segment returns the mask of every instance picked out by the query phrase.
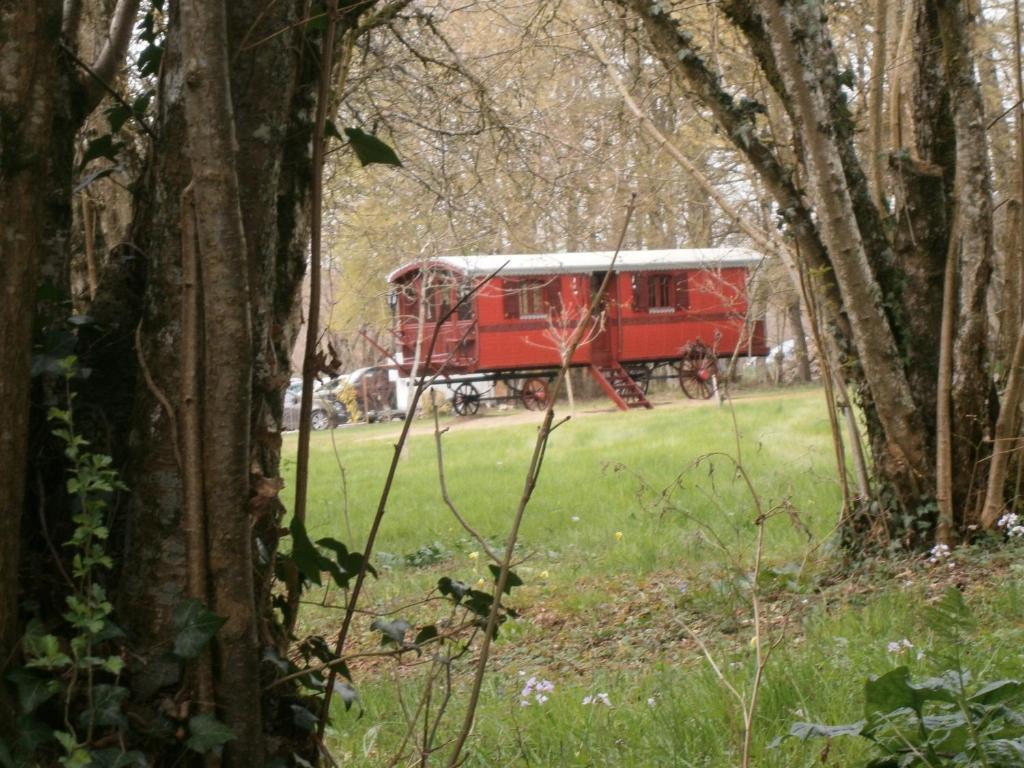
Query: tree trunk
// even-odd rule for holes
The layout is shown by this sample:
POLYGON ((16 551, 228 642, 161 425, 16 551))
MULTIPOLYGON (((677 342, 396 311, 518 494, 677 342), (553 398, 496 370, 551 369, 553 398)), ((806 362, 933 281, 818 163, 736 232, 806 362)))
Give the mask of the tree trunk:
MULTIPOLYGON (((862 223, 857 214, 854 196, 840 158, 848 151, 840 146, 835 132, 812 130, 805 132, 808 189, 818 211, 818 217, 849 321, 851 333, 886 439, 886 455, 876 457, 889 465, 886 472, 893 480, 906 504, 928 490, 932 473, 923 436, 920 415, 902 368, 899 349, 885 310, 862 223)), ((797 7, 776 5, 776 0, 765 0, 761 8, 768 22, 774 53, 784 84, 793 98, 793 107, 803 126, 833 125, 839 97, 835 61, 823 27, 821 9, 816 5, 797 7)))
POLYGON ((248 506, 249 486, 251 373, 251 335, 246 242, 235 162, 236 141, 230 84, 227 16, 224 4, 187 0, 181 6, 185 83, 185 110, 196 214, 196 240, 201 268, 204 339, 203 484, 206 513, 211 603, 214 611, 226 620, 215 640, 217 707, 236 738, 226 746, 225 765, 258 768, 264 759, 257 629, 253 575, 253 549, 248 506))
POLYGON ((795 358, 797 369, 797 379, 801 382, 806 383, 810 382, 812 377, 808 347, 802 317, 800 298, 796 298, 787 305, 788 320, 791 326, 795 347, 795 358))
MULTIPOLYGON (((54 107, 58 34, 61 20, 61 3, 55 0, 26 3, 19 0, 0 0, 0 27, 4 35, 0 47, 0 340, 0 468, 0 574, 0 676, 12 661, 18 639, 19 549, 27 463, 31 354, 38 265, 43 258, 46 235, 39 212, 44 206, 43 191, 38 183, 46 168, 54 107)), ((5 697, 6 687, 0 685, 0 734, 7 731, 13 719, 5 697)))
POLYGON ((991 383, 987 370, 987 294, 992 268, 992 202, 986 126, 980 88, 975 77, 971 46, 973 23, 960 0, 935 0, 945 62, 945 76, 952 109, 956 143, 954 202, 957 219, 954 229, 961 238, 959 254, 957 319, 953 351, 952 411, 953 423, 953 465, 961 472, 954 481, 954 505, 963 515, 961 522, 965 527, 978 522, 978 499, 985 486, 985 472, 981 465, 990 451, 983 441, 988 427, 988 400, 991 383))

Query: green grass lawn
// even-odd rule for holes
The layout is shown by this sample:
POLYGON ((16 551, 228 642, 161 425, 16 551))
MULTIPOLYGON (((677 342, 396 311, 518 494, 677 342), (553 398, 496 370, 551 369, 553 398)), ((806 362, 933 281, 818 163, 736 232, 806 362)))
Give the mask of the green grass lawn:
MULTIPOLYGON (((756 766, 818 766, 823 743, 768 745, 796 720, 846 722, 859 718, 862 679, 905 662, 923 673, 932 668, 934 640, 922 621, 923 606, 951 579, 976 582, 963 555, 953 568, 907 560, 862 580, 826 581, 833 562, 827 538, 836 524, 840 502, 823 396, 815 389, 736 398, 733 409, 708 403, 673 403, 644 412, 585 412, 556 430, 519 540, 516 571, 526 583, 507 600, 522 614, 502 627, 468 753, 471 766, 738 766, 741 726, 740 712, 683 626, 687 625, 708 645, 725 674, 739 689, 749 688, 754 657, 745 574, 753 560, 755 501, 725 455, 739 454, 765 509, 778 510, 765 526, 765 570, 761 586, 772 637, 783 637, 768 668, 753 738, 756 766), (521 706, 521 688, 530 676, 554 683, 546 703, 521 706), (889 654, 887 643, 907 638, 915 648, 889 654), (581 703, 596 693, 606 693, 611 705, 581 703)), ((385 611, 421 600, 444 574, 471 583, 491 580, 479 546, 460 526, 441 500, 433 437, 426 422, 418 422, 399 470, 374 560, 382 575, 370 585, 363 608, 385 611)), ((497 547, 502 543, 519 498, 540 415, 443 421, 446 471, 451 497, 471 525, 497 547)), ((360 549, 372 518, 400 424, 352 427, 313 435, 309 519, 310 537, 332 536, 360 549)), ((416 703, 426 666, 409 653, 403 661, 352 665, 364 715, 337 709, 329 745, 344 765, 388 765, 406 729, 403 709, 416 703)), ((1005 563, 999 590, 970 587, 972 607, 987 620, 969 649, 980 672, 1014 674, 1021 664, 1021 574, 1005 563)), ((456 696, 440 732, 441 743, 458 730, 472 653, 453 667, 456 696)), ((333 634, 341 612, 307 604, 301 631, 333 634)), ((358 619, 351 650, 375 650, 380 642, 366 615, 358 619)), ((417 626, 440 618, 438 603, 407 608, 398 614, 417 626)), ((829 765, 851 765, 862 748, 854 742, 835 742, 829 765)), ((342 596, 311 593, 310 598, 340 604, 342 596)))

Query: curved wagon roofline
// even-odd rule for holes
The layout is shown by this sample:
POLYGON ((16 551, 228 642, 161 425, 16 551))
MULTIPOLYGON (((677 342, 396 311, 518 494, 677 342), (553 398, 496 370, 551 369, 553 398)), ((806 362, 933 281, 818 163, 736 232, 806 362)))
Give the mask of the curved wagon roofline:
MULTIPOLYGON (((492 273, 505 264, 498 276, 519 276, 587 273, 606 270, 612 259, 614 251, 594 252, 499 255, 442 256, 407 263, 388 274, 387 279, 390 284, 425 267, 449 271, 468 277, 482 277, 492 273)), ((757 266, 763 259, 763 255, 750 249, 737 247, 731 248, 678 249, 621 251, 615 264, 614 272, 657 271, 667 269, 749 267, 757 266)))

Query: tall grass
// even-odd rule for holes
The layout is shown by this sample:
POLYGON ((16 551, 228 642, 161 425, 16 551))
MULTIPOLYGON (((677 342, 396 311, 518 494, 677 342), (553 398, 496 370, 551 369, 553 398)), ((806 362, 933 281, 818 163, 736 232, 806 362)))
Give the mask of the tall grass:
MULTIPOLYGON (((726 459, 708 454, 737 454, 732 411, 707 404, 685 404, 643 412, 589 414, 566 424, 554 434, 541 481, 524 525, 517 571, 527 583, 510 597, 524 617, 506 624, 477 719, 467 766, 731 766, 739 763, 741 714, 678 623, 684 617, 706 640, 734 686, 749 686, 754 664, 748 606, 734 562, 749 562, 755 531, 752 499, 726 459), (522 706, 521 688, 531 675, 555 684, 547 703, 522 706), (596 693, 606 693, 611 705, 582 703, 596 693)), ((832 532, 840 506, 822 396, 814 390, 735 401, 741 458, 766 506, 787 505, 766 527, 767 577, 762 589, 780 598, 768 608, 774 632, 785 624, 788 637, 769 666, 754 733, 755 766, 817 766, 823 745, 788 741, 768 747, 795 720, 846 722, 858 719, 863 678, 902 662, 928 672, 931 640, 920 617, 925 597, 918 586, 904 594, 898 579, 887 589, 818 590, 806 554, 832 532), (906 638, 915 646, 897 656, 887 651, 887 642, 906 638)), ((414 435, 398 475, 375 562, 385 570, 368 594, 366 607, 380 609, 409 602, 429 591, 440 575, 489 581, 482 554, 441 503, 431 435, 414 435)), ((518 497, 536 425, 491 416, 482 427, 455 420, 443 440, 450 491, 461 511, 481 534, 500 542, 518 497)), ((331 435, 314 435, 309 532, 346 539, 339 460, 344 466, 355 548, 365 535, 396 430, 390 425, 342 429, 331 435)), ((365 715, 337 711, 329 744, 344 765, 386 765, 405 729, 403 702, 414 702, 421 680, 411 653, 404 664, 354 667, 365 715)), ((1006 674, 1020 664, 1021 623, 1007 624, 1005 616, 1020 616, 1021 591, 1017 577, 975 599, 991 620, 971 650, 979 667, 1006 674)), ((851 740, 830 746, 830 765, 854 765, 863 747, 851 740)), ((311 605, 305 617, 307 631, 328 630, 337 616, 311 605)), ((402 614, 413 622, 431 620, 427 609, 410 609, 402 614)), ((360 630, 367 648, 375 643, 366 618, 360 630)), ((459 717, 457 696, 449 719, 454 729, 459 717)))

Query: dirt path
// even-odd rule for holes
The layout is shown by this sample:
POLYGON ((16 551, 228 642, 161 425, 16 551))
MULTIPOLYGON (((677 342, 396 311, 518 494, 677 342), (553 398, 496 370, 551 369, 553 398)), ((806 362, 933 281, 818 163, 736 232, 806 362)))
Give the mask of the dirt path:
MULTIPOLYGON (((441 426, 451 432, 484 429, 500 426, 516 426, 524 424, 540 424, 544 413, 516 408, 511 410, 486 409, 476 416, 460 417, 447 417, 442 419, 441 426)), ((733 402, 752 402, 804 396, 809 390, 805 388, 784 390, 758 390, 738 393, 732 396, 733 402)), ((673 398, 669 395, 664 395, 659 398, 650 400, 657 411, 675 411, 694 408, 711 408, 718 407, 715 399, 699 401, 673 398)), ((573 419, 584 419, 597 415, 606 415, 620 412, 609 402, 597 400, 585 402, 578 406, 573 419)), ((396 421, 392 429, 379 429, 370 434, 355 438, 355 442, 393 440, 402 428, 396 421)), ((433 434, 433 423, 422 418, 410 429, 410 436, 420 436, 433 434)), ((360 429, 364 425, 352 425, 351 429, 360 429)), ((557 410, 558 415, 564 415, 564 410, 557 410)))

